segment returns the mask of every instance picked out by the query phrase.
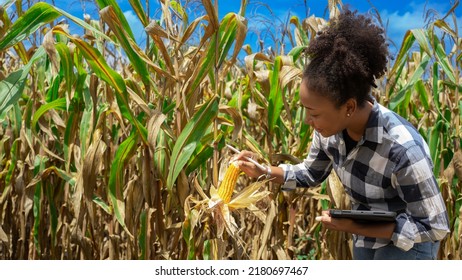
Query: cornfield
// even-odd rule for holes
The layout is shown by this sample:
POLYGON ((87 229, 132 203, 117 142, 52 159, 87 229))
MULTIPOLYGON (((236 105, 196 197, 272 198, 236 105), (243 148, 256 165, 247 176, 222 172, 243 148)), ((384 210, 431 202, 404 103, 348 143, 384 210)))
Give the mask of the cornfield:
MULTIPOLYGON (((323 230, 315 218, 323 209, 348 207, 348 200, 337 178, 332 174, 327 182, 315 188, 283 192, 276 183, 239 176, 230 202, 217 199, 217 190, 231 155, 225 144, 230 143, 239 148, 251 150, 265 163, 297 162, 307 155, 312 129, 303 122, 304 112, 299 103, 299 88, 302 70, 308 61, 303 51, 327 20, 320 17, 290 18, 283 34, 290 43, 290 50, 286 52, 285 40, 276 40, 271 52, 262 50, 256 52, 244 43, 248 30, 246 15, 247 0, 241 0, 241 10, 218 18, 218 1, 202 0, 198 5, 202 14, 192 19, 187 12, 191 1, 160 0, 159 18, 150 18, 149 7, 136 0, 128 1, 145 29, 148 38, 145 46, 138 46, 131 28, 116 0, 96 0, 99 18, 86 17, 82 20, 46 2, 6 0, 0 7, 0 259, 351 259, 351 235, 323 230), (66 20, 82 29, 81 35, 71 35, 66 20)), ((452 233, 440 244, 439 259, 462 259, 462 185, 461 118, 462 114, 461 43, 455 15, 459 0, 442 18, 433 19, 424 28, 409 30, 403 38, 399 51, 373 93, 377 100, 412 122, 429 144, 437 178, 447 206, 452 233)), ((341 1, 331 0, 328 7, 331 17, 337 14, 342 5, 341 1)))

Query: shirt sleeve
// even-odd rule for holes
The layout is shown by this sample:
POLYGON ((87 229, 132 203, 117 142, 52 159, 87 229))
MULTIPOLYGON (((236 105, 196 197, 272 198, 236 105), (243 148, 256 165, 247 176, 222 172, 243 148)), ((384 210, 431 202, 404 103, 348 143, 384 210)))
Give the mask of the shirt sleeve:
POLYGON ((412 248, 415 243, 440 240, 444 238, 449 231, 449 223, 445 205, 437 183, 433 173, 431 160, 430 160, 422 147, 415 145, 404 151, 392 175, 392 184, 397 190, 400 196, 407 204, 406 211, 398 215, 396 219, 396 226, 392 238, 392 242, 398 247, 406 251, 412 248))
POLYGON ((323 149, 321 145, 321 137, 318 132, 314 132, 313 138, 308 156, 302 163, 296 165, 284 164, 278 165, 284 170, 284 184, 282 187, 283 190, 291 190, 295 188, 295 186, 303 187, 316 186, 323 182, 328 176, 332 168, 332 162, 323 149))

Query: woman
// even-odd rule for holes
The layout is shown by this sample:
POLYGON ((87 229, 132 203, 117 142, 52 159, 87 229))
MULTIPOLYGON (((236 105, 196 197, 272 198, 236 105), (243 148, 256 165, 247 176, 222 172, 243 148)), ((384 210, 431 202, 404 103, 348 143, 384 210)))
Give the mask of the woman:
POLYGON ((248 176, 257 177, 264 175, 285 186, 295 185, 303 187, 316 186, 328 177, 334 168, 352 202, 352 208, 360 210, 384 210, 397 212, 396 222, 376 223, 359 223, 349 219, 338 219, 330 217, 328 211, 324 211, 320 219, 325 228, 352 233, 354 241, 353 253, 354 259, 436 259, 440 240, 444 238, 449 230, 446 209, 432 170, 433 166, 427 144, 412 125, 401 117, 377 103, 370 94, 374 81, 385 73, 388 53, 382 29, 373 24, 371 19, 352 11, 346 10, 330 22, 326 29, 310 42, 307 52, 311 60, 304 71, 300 91, 301 105, 306 109, 306 122, 314 128, 313 139, 308 157, 301 164, 272 166, 262 171, 244 158, 253 155, 248 151, 243 151, 236 158, 240 167, 248 176))

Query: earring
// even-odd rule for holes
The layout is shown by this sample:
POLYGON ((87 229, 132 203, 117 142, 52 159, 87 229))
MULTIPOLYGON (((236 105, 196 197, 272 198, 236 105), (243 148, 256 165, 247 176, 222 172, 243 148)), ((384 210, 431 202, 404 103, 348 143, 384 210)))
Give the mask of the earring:
POLYGON ((352 115, 349 113, 347 113, 347 117, 350 117, 352 115))

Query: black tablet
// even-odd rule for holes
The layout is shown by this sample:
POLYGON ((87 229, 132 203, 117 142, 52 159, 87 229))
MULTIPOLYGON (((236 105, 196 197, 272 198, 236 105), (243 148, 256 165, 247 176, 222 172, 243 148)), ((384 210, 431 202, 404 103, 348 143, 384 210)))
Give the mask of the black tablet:
POLYGON ((391 222, 395 220, 396 216, 396 212, 386 211, 376 211, 354 210, 344 210, 330 209, 330 216, 334 218, 348 218, 360 221, 383 222, 391 222))

